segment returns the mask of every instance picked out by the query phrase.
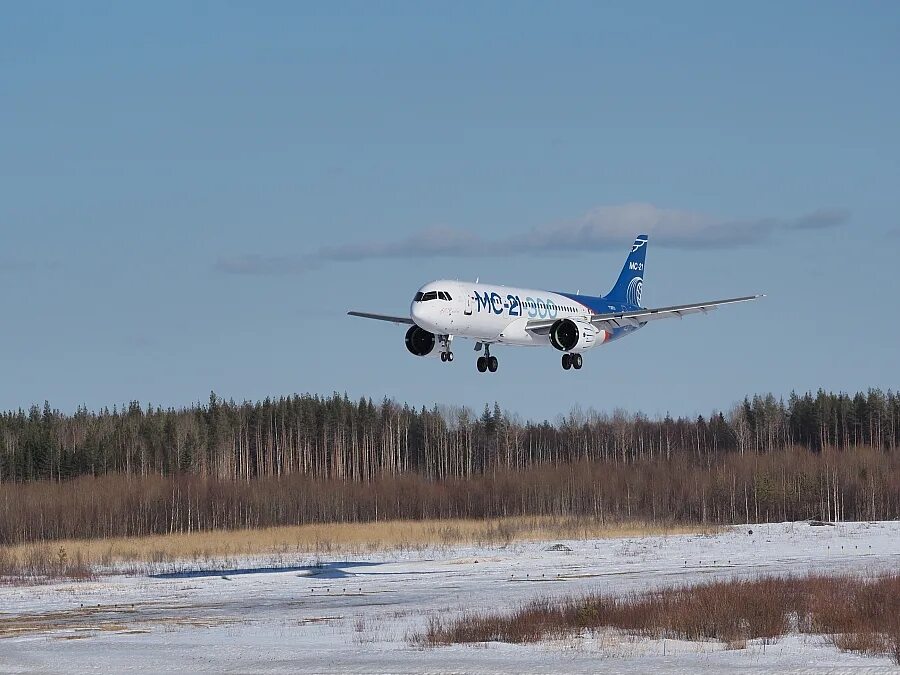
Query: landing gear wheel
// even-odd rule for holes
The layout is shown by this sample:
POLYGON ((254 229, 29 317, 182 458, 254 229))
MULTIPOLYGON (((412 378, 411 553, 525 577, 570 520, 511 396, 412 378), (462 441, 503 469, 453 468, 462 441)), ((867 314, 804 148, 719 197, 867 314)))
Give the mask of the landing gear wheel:
POLYGON ((498 361, 495 356, 491 356, 487 358, 487 366, 490 372, 493 373, 497 371, 498 367, 498 361))
POLYGON ((441 352, 440 358, 442 362, 446 362, 448 360, 448 356, 447 352, 441 352))
POLYGON ((562 361, 562 368, 565 370, 569 370, 572 366, 572 356, 568 352, 562 355, 561 363, 562 361))
POLYGON ((454 358, 453 352, 447 352, 447 356, 446 360, 449 362, 452 362, 454 358))
POLYGON ((577 370, 582 368, 583 363, 583 359, 581 354, 572 354, 572 366, 577 370))
POLYGON ((477 360, 476 365, 479 372, 486 372, 488 365, 488 360, 485 356, 480 356, 477 360))

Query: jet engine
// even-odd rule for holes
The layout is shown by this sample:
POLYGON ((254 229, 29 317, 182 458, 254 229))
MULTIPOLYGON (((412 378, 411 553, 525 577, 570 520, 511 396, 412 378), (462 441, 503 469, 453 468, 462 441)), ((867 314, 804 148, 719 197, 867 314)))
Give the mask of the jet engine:
POLYGON ((437 348, 438 342, 436 335, 415 325, 406 332, 405 342, 407 350, 413 355, 422 357, 433 356, 439 356, 441 350, 437 348))
POLYGON ((606 331, 597 329, 589 322, 570 319, 560 319, 552 324, 549 334, 549 339, 552 346, 560 351, 569 352, 581 352, 600 344, 606 339, 606 331))

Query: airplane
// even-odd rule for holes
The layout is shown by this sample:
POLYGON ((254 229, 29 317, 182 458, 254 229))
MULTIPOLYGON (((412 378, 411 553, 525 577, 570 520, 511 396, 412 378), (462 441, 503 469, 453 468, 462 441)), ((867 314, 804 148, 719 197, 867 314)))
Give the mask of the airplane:
POLYGON ((631 334, 651 321, 708 312, 719 306, 747 302, 765 296, 761 294, 713 301, 657 308, 645 308, 640 306, 649 236, 643 233, 637 236, 616 283, 606 296, 594 296, 484 284, 444 280, 433 281, 421 287, 412 300, 409 317, 350 311, 348 315, 410 326, 405 337, 406 349, 417 357, 440 357, 443 362, 453 362, 452 341, 458 337, 476 340, 475 351, 484 353, 475 360, 478 372, 496 372, 499 366, 497 357, 491 354, 491 345, 534 346, 550 346, 562 353, 561 364, 564 370, 581 370, 583 363, 583 353, 631 334))

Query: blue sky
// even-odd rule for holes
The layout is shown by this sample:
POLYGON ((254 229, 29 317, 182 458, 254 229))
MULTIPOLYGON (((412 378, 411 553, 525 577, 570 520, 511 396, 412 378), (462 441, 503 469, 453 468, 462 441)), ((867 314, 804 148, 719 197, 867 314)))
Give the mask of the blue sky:
POLYGON ((900 272, 900 5, 894 2, 688 3, 217 3, 27 3, 6 7, 0 29, 0 409, 48 400, 65 410, 141 400, 168 406, 206 399, 210 390, 239 400, 307 391, 482 406, 488 400, 529 418, 551 418, 573 407, 695 414, 730 405, 748 392, 897 387, 900 272), (651 233, 643 300, 650 307, 765 291, 762 302, 659 324, 589 354, 579 374, 564 373, 554 350, 498 349, 500 373, 478 375, 470 343, 460 343, 452 367, 406 354, 402 329, 343 316, 347 309, 404 313, 415 289, 430 278, 463 278, 604 294, 615 279, 637 227, 651 233))

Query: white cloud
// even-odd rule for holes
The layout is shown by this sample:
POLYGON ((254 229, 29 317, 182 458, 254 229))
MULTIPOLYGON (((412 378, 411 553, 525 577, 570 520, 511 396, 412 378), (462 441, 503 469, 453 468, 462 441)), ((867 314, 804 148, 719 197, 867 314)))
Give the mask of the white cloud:
POLYGON ((746 220, 721 218, 690 210, 662 208, 646 203, 637 202, 597 207, 577 219, 530 229, 520 234, 497 239, 486 239, 469 230, 447 227, 427 228, 400 239, 363 242, 324 247, 312 253, 298 256, 264 256, 251 254, 218 260, 214 269, 231 274, 290 274, 301 273, 324 262, 343 262, 379 258, 478 257, 512 253, 523 255, 551 252, 570 252, 618 249, 627 245, 636 234, 647 233, 654 246, 688 249, 723 249, 758 244, 780 234, 796 230, 814 230, 839 226, 847 223, 849 212, 839 209, 820 209, 796 218, 762 218, 746 220))

